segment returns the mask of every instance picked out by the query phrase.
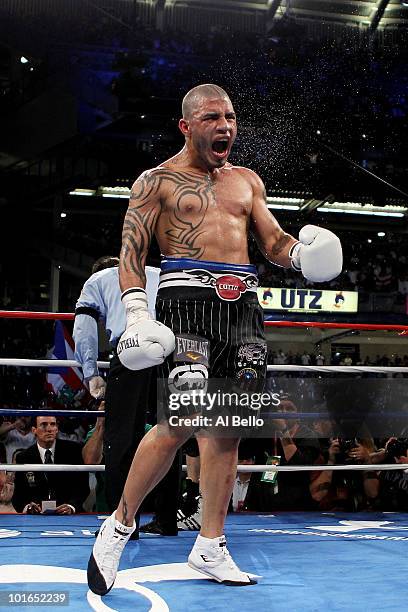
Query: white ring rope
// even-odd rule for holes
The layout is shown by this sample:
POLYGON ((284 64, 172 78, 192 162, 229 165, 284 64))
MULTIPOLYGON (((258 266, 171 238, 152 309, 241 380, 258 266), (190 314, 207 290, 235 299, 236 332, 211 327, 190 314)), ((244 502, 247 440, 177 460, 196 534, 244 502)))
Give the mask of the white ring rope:
MULTIPOLYGON (((45 359, 30 359, 8 358, 0 358, 0 366, 8 366, 31 367, 48 367, 52 368, 57 367, 67 367, 80 368, 82 367, 80 363, 74 360, 45 359)), ((106 369, 110 367, 110 362, 104 361, 98 361, 97 364, 100 369, 106 369)))
POLYGON ((401 367, 387 366, 383 367, 371 366, 334 366, 290 365, 267 365, 267 371, 305 371, 328 372, 345 373, 349 374, 370 373, 408 373, 408 367, 401 367))
MULTIPOLYGON (((408 464, 360 464, 338 465, 273 465, 269 464, 263 465, 253 465, 245 464, 237 466, 237 471, 242 472, 281 472, 326 471, 374 471, 397 470, 408 470, 408 464)), ((105 472, 105 465, 83 465, 61 464, 0 464, 0 471, 19 472, 59 472, 63 471, 72 472, 105 472)), ((183 471, 187 469, 186 465, 182 465, 183 471)))
POLYGON ((59 472, 63 471, 70 472, 105 472, 105 466, 101 464, 93 465, 84 465, 62 464, 0 464, 0 471, 17 472, 59 472))
MULTIPOLYGON (((369 373, 383 374, 390 373, 408 373, 408 367, 398 367, 388 366, 384 367, 370 366, 323 366, 301 365, 267 365, 267 371, 286 371, 293 372, 302 371, 331 372, 352 374, 369 373)), ((70 367, 81 368, 81 364, 74 360, 40 359, 0 358, 0 366, 38 367, 48 367, 52 368, 59 367, 70 367)), ((106 361, 97 361, 98 368, 105 369, 109 368, 110 363, 106 361)))

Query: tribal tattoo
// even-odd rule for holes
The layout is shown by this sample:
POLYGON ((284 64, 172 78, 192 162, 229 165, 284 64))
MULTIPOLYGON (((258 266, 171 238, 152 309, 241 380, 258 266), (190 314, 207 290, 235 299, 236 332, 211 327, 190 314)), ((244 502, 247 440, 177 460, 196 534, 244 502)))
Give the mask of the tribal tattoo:
MULTIPOLYGON (((273 256, 272 258, 278 257, 287 248, 289 243, 293 240, 293 237, 289 235, 279 228, 279 231, 277 235, 276 241, 267 257, 273 256)), ((266 206, 267 204, 267 195, 265 187, 263 191, 263 197, 266 206)), ((272 216, 277 226, 279 226, 274 216, 272 216)))
POLYGON ((128 505, 124 493, 121 500, 122 502, 122 524, 126 525, 127 526, 131 526, 133 523, 133 518, 135 517, 129 517, 128 505))
POLYGON ((211 181, 201 174, 191 172, 171 171, 164 168, 144 173, 135 184, 132 190, 128 210, 125 217, 122 238, 121 264, 126 272, 133 272, 145 283, 146 279, 144 269, 148 249, 161 211, 160 202, 160 195, 162 185, 166 182, 170 183, 173 189, 172 195, 174 200, 169 216, 169 222, 165 233, 172 254, 185 257, 200 258, 205 249, 197 243, 199 238, 203 233, 202 227, 212 196, 212 188, 211 181), (184 209, 188 207, 193 200, 196 206, 194 220, 186 219, 186 213, 184 209))
POLYGON ((133 188, 131 193, 128 210, 125 217, 122 235, 121 266, 127 272, 133 272, 139 277, 143 284, 146 284, 145 266, 145 262, 148 250, 160 212, 160 204, 149 199, 156 194, 158 190, 158 185, 154 185, 151 176, 147 175, 140 179, 133 188))
POLYGON ((271 251, 271 255, 274 257, 278 256, 287 248, 289 241, 290 243, 293 239, 291 236, 282 231, 281 231, 279 236, 271 251))
POLYGON ((172 254, 191 258, 200 259, 205 249, 197 243, 199 238, 203 233, 202 226, 211 200, 212 192, 212 182, 206 177, 188 172, 167 172, 166 180, 170 180, 174 186, 174 190, 175 206, 169 217, 169 227, 165 232, 171 248, 172 254), (198 199, 198 206, 195 212, 195 218, 194 223, 191 219, 187 220, 183 208, 189 204, 193 199, 196 204, 198 199))

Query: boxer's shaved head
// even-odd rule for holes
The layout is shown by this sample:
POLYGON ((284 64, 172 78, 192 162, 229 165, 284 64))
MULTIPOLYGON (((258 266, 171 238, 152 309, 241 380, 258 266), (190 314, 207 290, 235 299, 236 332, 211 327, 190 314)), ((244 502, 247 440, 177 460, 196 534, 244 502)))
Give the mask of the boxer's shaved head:
POLYGON ((217 85, 213 84, 202 84, 191 89, 184 97, 182 103, 182 115, 185 120, 189 120, 200 101, 205 99, 224 98, 230 101, 230 99, 226 91, 217 85))

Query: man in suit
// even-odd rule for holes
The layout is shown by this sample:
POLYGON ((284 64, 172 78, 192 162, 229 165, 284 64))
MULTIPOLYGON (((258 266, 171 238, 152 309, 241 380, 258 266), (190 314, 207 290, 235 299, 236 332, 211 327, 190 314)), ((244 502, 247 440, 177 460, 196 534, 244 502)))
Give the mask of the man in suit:
MULTIPOLYGON (((43 502, 54 502, 48 504, 48 509, 57 514, 73 514, 82 511, 82 505, 89 493, 88 478, 88 472, 30 472, 16 472, 13 505, 18 512, 33 514, 43 513, 43 502)), ((20 452, 16 457, 16 464, 83 464, 80 445, 74 442, 57 439, 58 425, 55 417, 43 416, 34 416, 32 424, 32 431, 36 439, 36 443, 28 448, 20 452)))

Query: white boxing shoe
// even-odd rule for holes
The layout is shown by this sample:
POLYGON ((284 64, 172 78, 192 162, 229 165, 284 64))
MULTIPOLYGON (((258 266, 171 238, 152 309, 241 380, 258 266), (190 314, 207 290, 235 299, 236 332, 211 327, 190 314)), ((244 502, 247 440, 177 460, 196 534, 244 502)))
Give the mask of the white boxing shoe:
POLYGON ((113 586, 118 569, 121 556, 125 546, 136 527, 135 522, 132 527, 123 526, 115 517, 115 512, 107 518, 101 526, 93 547, 93 550, 88 563, 87 574, 89 588, 94 593, 102 596, 108 593, 113 586))
POLYGON ((204 574, 210 578, 229 586, 246 586, 258 583, 238 568, 227 549, 225 536, 221 536, 213 539, 203 537, 199 534, 191 552, 188 558, 188 564, 191 568, 204 574))

